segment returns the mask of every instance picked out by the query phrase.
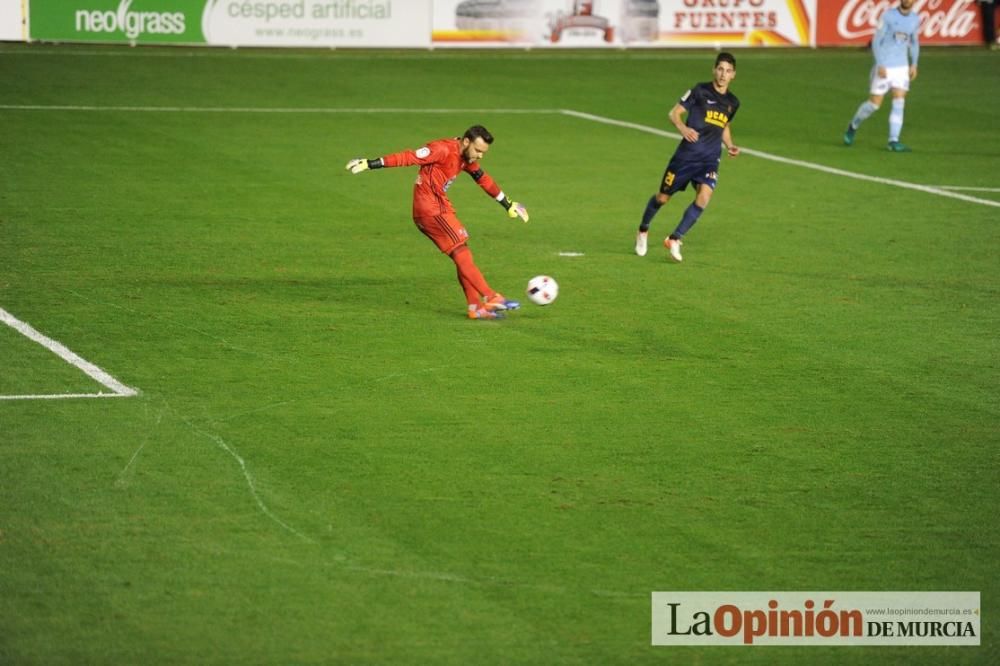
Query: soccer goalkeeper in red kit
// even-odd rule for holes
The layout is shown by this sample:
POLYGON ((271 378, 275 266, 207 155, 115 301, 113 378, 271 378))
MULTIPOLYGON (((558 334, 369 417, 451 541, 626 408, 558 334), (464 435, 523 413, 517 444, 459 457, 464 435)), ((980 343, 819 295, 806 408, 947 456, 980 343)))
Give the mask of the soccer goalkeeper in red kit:
POLYGON ((524 206, 511 200, 496 183, 478 164, 493 142, 493 137, 483 126, 477 125, 468 129, 462 137, 432 141, 417 149, 394 153, 375 159, 356 158, 347 163, 345 168, 356 174, 372 169, 391 167, 416 166, 421 167, 414 186, 412 217, 418 229, 455 263, 459 282, 465 294, 468 306, 468 317, 472 319, 495 319, 503 317, 503 311, 517 309, 520 305, 518 301, 509 300, 490 286, 476 265, 467 243, 469 234, 456 215, 446 193, 461 171, 468 173, 479 186, 503 206, 511 218, 519 217, 526 223, 530 217, 524 206))

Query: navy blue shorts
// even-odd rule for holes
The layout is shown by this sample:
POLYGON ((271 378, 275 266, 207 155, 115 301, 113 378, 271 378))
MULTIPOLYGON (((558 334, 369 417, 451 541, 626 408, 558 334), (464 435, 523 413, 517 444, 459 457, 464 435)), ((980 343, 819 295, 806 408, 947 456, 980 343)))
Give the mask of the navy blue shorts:
POLYGON ((659 192, 666 195, 672 195, 677 192, 686 190, 688 183, 705 184, 714 190, 718 176, 718 160, 706 162, 694 162, 679 160, 675 157, 669 163, 662 178, 659 192))

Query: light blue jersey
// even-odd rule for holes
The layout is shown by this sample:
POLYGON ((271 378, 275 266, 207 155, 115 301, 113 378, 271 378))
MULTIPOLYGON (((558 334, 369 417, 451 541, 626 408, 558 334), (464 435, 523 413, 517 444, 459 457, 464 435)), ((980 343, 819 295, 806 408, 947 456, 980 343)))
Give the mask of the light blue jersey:
POLYGON ((916 11, 911 11, 906 14, 900 12, 897 6, 883 13, 872 42, 872 50, 877 66, 888 67, 917 66, 919 51, 918 35, 920 24, 920 19, 916 11))

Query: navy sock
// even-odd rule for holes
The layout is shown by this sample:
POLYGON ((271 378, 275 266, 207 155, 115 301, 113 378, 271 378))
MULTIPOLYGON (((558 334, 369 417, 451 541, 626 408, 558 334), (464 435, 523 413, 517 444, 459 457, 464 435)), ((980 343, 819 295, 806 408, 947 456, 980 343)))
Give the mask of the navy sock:
POLYGON ((685 211, 681 220, 671 237, 678 239, 682 237, 694 226, 704 209, 696 204, 692 202, 685 211))
POLYGON ((642 233, 648 231, 653 218, 662 206, 657 200, 655 195, 650 198, 645 209, 639 229, 642 233))

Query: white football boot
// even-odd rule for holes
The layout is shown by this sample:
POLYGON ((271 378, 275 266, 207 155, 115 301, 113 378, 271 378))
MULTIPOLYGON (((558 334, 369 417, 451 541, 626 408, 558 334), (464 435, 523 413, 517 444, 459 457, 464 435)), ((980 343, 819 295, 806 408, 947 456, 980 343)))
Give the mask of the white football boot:
POLYGON ((668 250, 672 259, 677 262, 681 262, 683 259, 680 250, 680 248, 683 243, 678 239, 673 239, 668 237, 663 243, 668 250))
POLYGON ((647 240, 648 232, 639 231, 637 234, 635 244, 635 253, 641 257, 647 255, 647 240))

